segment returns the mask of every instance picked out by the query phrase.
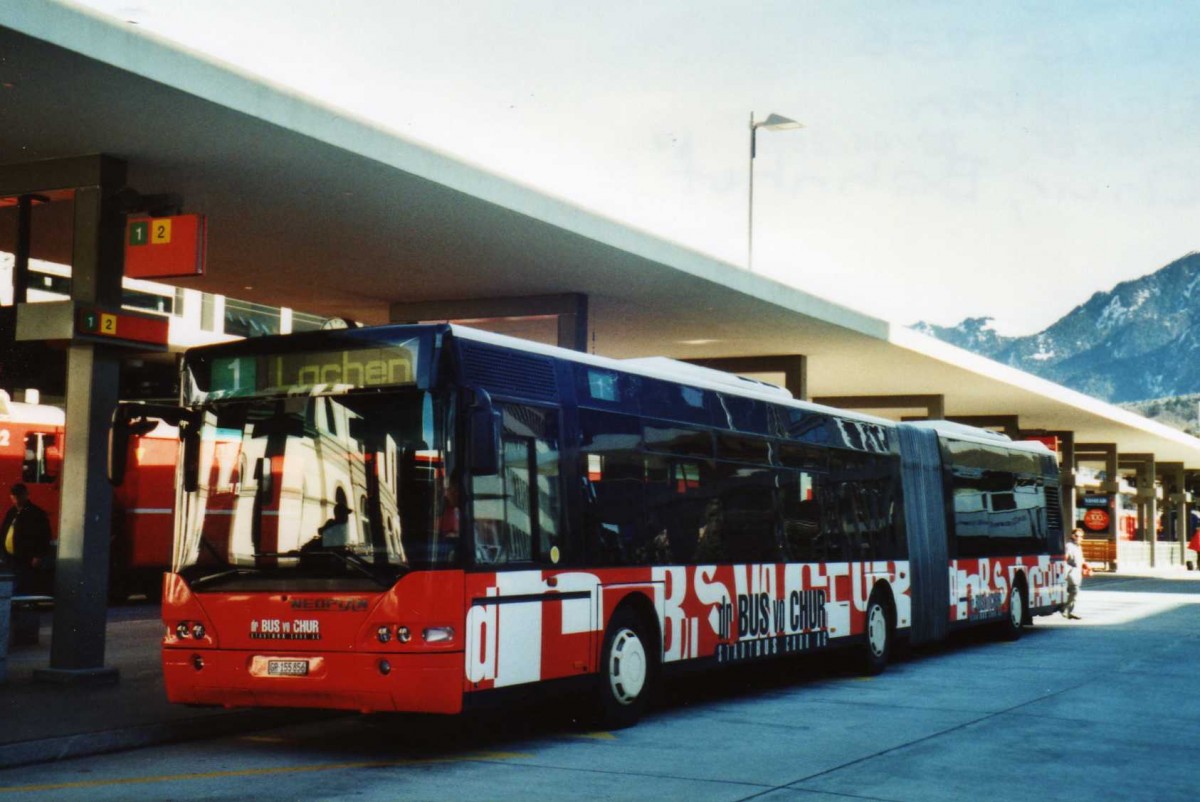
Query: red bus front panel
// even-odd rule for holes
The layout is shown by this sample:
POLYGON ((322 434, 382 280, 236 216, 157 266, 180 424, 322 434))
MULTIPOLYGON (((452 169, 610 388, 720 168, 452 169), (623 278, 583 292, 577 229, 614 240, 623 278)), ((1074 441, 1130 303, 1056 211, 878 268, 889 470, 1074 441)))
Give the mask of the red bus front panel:
POLYGON ((163 664, 168 697, 173 702, 235 706, 281 706, 452 713, 461 711, 463 659, 462 619, 463 575, 459 570, 409 574, 388 591, 303 592, 229 592, 193 593, 179 575, 169 574, 165 583, 163 664))

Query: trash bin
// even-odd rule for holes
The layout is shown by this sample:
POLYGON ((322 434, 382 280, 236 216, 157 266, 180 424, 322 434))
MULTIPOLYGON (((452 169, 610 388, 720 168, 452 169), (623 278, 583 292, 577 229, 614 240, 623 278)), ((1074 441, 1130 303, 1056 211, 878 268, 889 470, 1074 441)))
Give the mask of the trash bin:
POLYGON ((10 638, 10 622, 11 600, 13 594, 14 578, 12 574, 0 572, 0 684, 7 682, 7 657, 10 638))

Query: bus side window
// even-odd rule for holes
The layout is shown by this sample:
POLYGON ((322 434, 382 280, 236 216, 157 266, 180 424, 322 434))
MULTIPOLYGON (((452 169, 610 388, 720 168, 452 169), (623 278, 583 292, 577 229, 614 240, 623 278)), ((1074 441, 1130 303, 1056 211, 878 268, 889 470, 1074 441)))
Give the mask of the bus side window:
POLYGON ((774 473, 768 469, 731 463, 717 462, 716 468, 721 514, 720 528, 726 560, 740 563, 757 562, 778 562, 781 558, 778 537, 780 519, 777 515, 774 473))
POLYGON ((647 455, 645 479, 645 537, 633 561, 655 564, 688 563, 695 559, 704 525, 711 470, 707 462, 672 458, 656 455, 647 455))
POLYGON ((475 477, 473 485, 473 516, 476 542, 475 562, 482 565, 535 561, 545 563, 558 562, 560 541, 561 499, 557 430, 557 411, 508 404, 503 411, 501 470, 497 475, 475 477))
POLYGON ((822 537, 821 520, 817 490, 819 475, 810 472, 796 471, 780 471, 781 501, 787 559, 797 562, 817 562, 825 559, 825 543, 822 537))
POLYGON ((634 553, 645 539, 644 504, 645 489, 643 457, 636 452, 612 451, 605 453, 586 453, 582 455, 588 486, 586 514, 586 547, 589 561, 605 565, 621 565, 635 562, 634 553))

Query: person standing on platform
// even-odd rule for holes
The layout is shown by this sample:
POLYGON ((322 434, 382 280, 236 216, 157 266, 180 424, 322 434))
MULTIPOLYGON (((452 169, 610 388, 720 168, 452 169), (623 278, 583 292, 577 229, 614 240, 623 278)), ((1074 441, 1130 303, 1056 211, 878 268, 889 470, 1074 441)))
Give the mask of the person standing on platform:
POLYGON ((1069 619, 1080 620, 1081 616, 1075 614, 1074 610, 1078 594, 1087 565, 1084 559, 1082 547, 1083 529, 1077 528, 1072 533, 1071 539, 1066 546, 1067 582, 1067 600, 1062 610, 1062 615, 1069 619))
POLYGON ((6 513, 0 526, 0 553, 16 577, 14 591, 17 595, 41 594, 49 590, 49 553, 51 545, 51 532, 49 519, 45 511, 29 500, 27 487, 18 482, 9 489, 12 506, 6 513))

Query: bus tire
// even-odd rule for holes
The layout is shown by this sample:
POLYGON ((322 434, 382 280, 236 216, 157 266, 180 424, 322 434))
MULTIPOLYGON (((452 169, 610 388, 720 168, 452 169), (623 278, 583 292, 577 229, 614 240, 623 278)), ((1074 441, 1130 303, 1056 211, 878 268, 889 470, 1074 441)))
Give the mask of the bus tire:
POLYGON ((596 713, 599 726, 609 729, 622 729, 636 724, 646 707, 657 669, 657 648, 650 630, 631 607, 623 606, 616 611, 606 630, 602 648, 597 686, 596 713))
POLYGON ((1010 589, 1007 614, 1000 623, 1001 636, 1004 640, 1011 641, 1017 640, 1021 637, 1028 615, 1028 597, 1024 580, 1018 577, 1012 584, 1010 589))
POLYGON ((876 676, 885 670, 889 661, 893 636, 890 607, 883 591, 877 589, 871 592, 866 611, 866 641, 863 651, 862 672, 868 676, 876 676))

